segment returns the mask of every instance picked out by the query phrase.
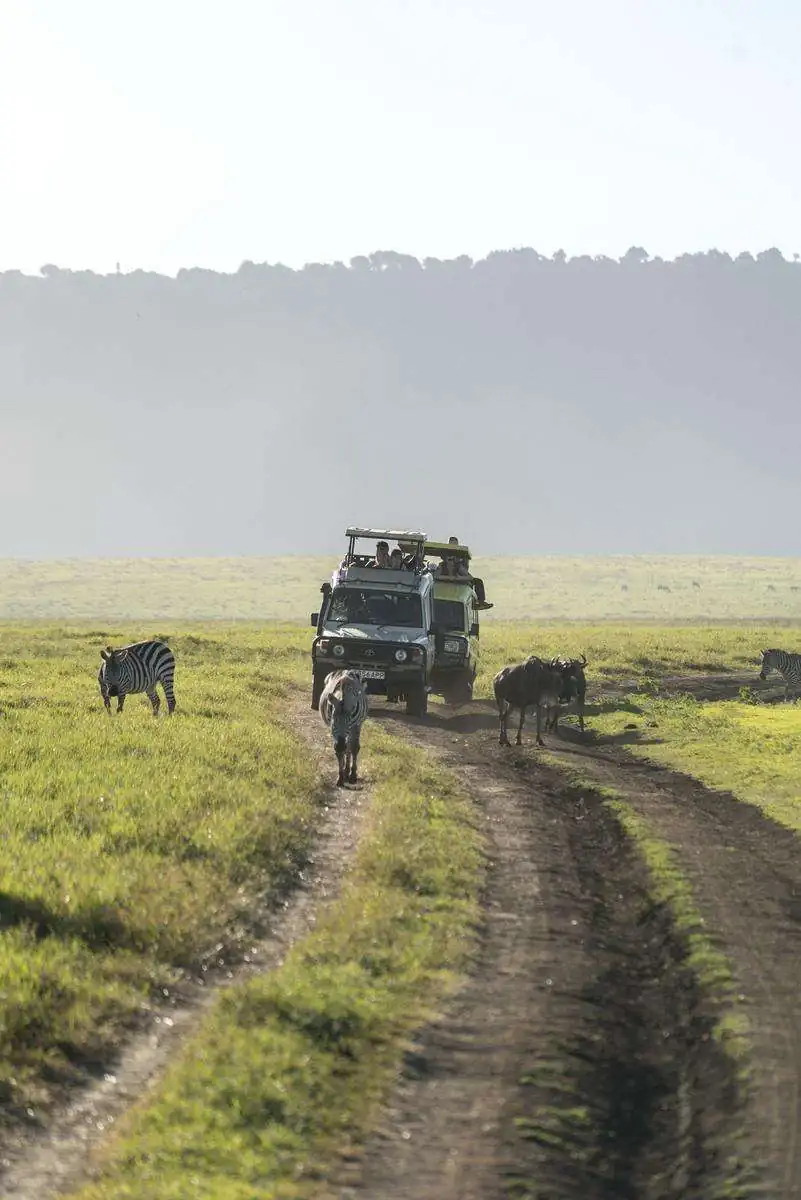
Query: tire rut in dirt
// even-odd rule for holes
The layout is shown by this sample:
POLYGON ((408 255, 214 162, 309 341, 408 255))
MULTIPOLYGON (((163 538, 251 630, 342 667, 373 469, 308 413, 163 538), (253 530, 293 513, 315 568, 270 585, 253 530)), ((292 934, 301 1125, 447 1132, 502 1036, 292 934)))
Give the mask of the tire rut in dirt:
POLYGON ((670 911, 652 902, 647 871, 611 811, 596 798, 566 786, 563 777, 515 751, 502 753, 468 738, 443 715, 425 725, 387 717, 387 728, 431 749, 471 787, 490 820, 493 862, 486 899, 488 918, 481 955, 465 987, 442 1022, 422 1035, 414 1074, 407 1073, 388 1112, 384 1135, 369 1144, 359 1184, 336 1194, 426 1200, 430 1197, 535 1197, 546 1200, 710 1198, 720 1195, 732 1173, 730 1153, 737 1140, 742 1096, 732 1063, 711 1035, 718 1015, 688 967, 688 943, 673 925, 670 911), (499 908, 528 943, 509 971, 497 971, 504 925, 490 916, 499 908), (471 1106, 468 1073, 494 1088, 495 1118, 471 1106), (472 1038, 471 1058, 460 1060, 446 1048, 451 1021, 472 1038), (492 1028, 500 1013, 505 1024, 506 1061, 493 1059, 492 1028), (537 920, 526 933, 521 921, 534 904, 537 920))
POLYGON ((570 845, 579 885, 586 904, 585 941, 587 976, 576 999, 561 1014, 555 1004, 545 1046, 538 1051, 526 1076, 530 1079, 529 1114, 518 1125, 542 1147, 535 1188, 521 1182, 511 1193, 563 1200, 571 1196, 609 1200, 667 1200, 721 1195, 738 1173, 730 1154, 739 1130, 744 1097, 732 1062, 712 1036, 718 1012, 702 991, 688 965, 688 943, 674 925, 669 908, 652 900, 646 869, 614 817, 596 798, 551 784, 548 802, 563 808, 580 806, 582 819, 573 821, 570 845))

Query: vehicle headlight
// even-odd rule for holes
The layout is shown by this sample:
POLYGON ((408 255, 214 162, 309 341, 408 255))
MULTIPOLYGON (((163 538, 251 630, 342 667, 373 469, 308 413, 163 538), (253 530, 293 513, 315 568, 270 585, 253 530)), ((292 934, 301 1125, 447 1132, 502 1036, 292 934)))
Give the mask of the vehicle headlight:
POLYGON ((406 649, 396 649, 394 656, 396 661, 400 663, 405 661, 408 656, 406 649))
POLYGON ((444 644, 443 648, 445 653, 458 654, 463 652, 464 647, 462 641, 457 639, 444 640, 444 644))
POLYGON ((344 657, 345 651, 344 645, 340 643, 334 645, 332 651, 333 655, 339 658, 344 657))

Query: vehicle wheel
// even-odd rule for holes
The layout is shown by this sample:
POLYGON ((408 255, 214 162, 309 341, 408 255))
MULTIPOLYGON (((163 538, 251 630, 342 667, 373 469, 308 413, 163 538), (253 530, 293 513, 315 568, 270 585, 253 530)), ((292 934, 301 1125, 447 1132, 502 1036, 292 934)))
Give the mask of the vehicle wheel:
POLYGON ((318 709, 321 696, 324 689, 326 677, 328 673, 327 669, 318 669, 313 670, 313 682, 311 704, 311 709, 316 710, 318 709))
POLYGON ((422 717, 427 715, 428 695, 423 684, 411 689, 407 692, 406 707, 406 714, 411 716, 422 717))

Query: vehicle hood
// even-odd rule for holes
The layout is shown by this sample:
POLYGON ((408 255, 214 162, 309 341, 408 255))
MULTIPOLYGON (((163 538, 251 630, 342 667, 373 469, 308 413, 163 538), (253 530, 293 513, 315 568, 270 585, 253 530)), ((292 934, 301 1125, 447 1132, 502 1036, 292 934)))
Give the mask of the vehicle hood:
POLYGON ((324 630, 324 636, 336 636, 346 639, 356 639, 407 644, 427 643, 428 638, 424 630, 405 627, 381 626, 350 624, 339 626, 333 626, 326 623, 324 630))

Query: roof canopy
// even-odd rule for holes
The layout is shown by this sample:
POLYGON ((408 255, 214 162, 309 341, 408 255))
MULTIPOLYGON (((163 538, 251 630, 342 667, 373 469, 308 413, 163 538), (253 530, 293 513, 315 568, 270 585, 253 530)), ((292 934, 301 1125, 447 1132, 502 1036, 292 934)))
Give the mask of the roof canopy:
POLYGON ((426 533, 375 529, 368 528, 350 527, 344 532, 348 538, 364 538, 391 541, 389 540, 421 543, 426 541, 426 533))
POLYGON ((469 549, 466 545, 456 545, 448 543, 430 541, 426 541, 424 549, 426 554, 442 556, 446 556, 459 557, 468 559, 472 556, 469 549))

